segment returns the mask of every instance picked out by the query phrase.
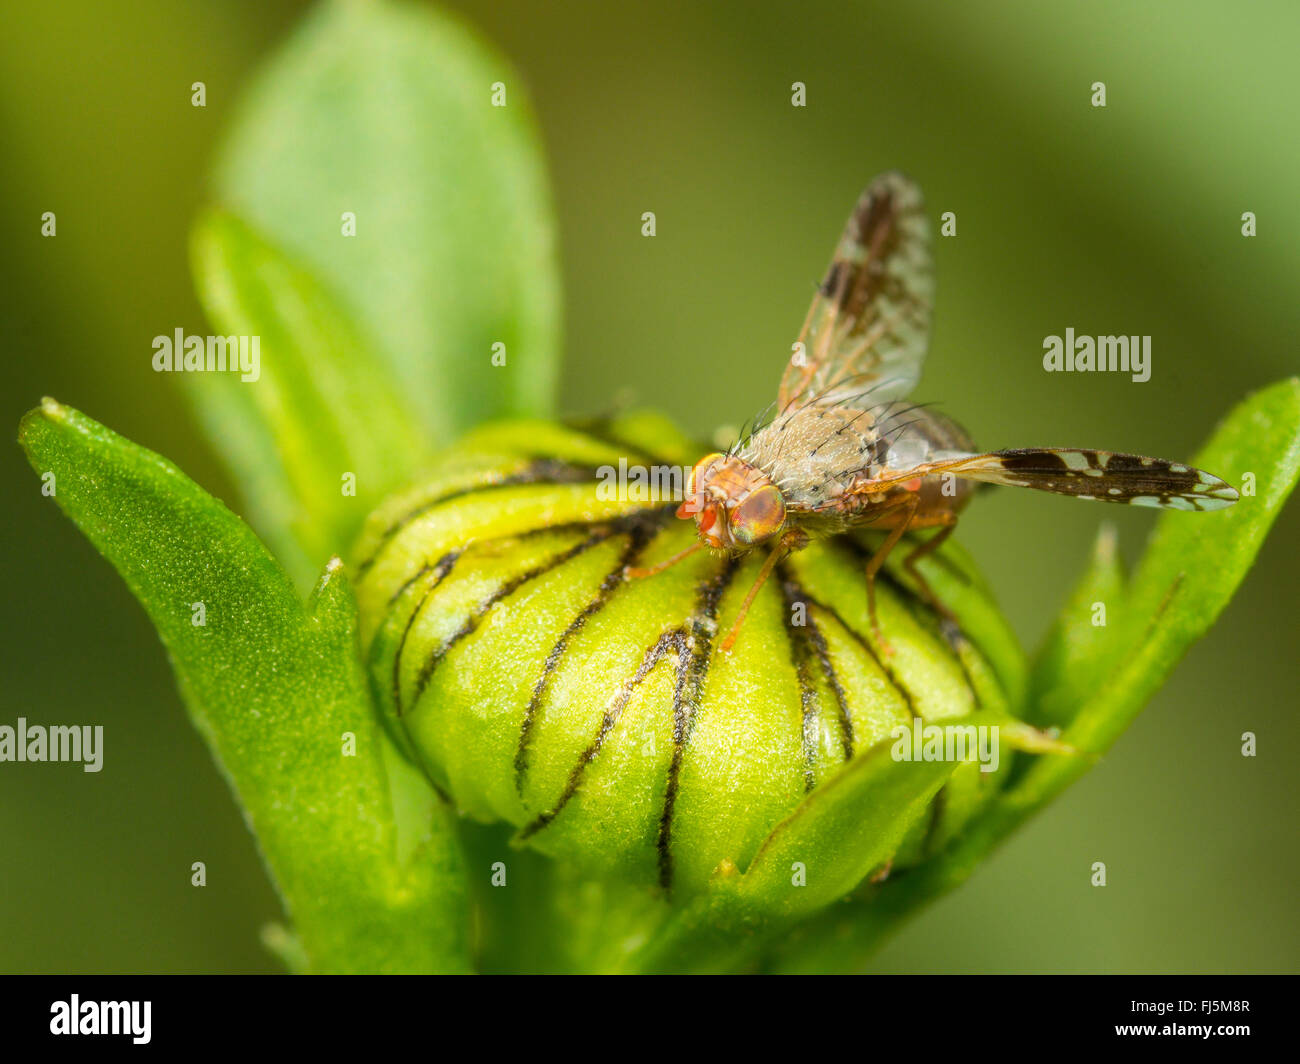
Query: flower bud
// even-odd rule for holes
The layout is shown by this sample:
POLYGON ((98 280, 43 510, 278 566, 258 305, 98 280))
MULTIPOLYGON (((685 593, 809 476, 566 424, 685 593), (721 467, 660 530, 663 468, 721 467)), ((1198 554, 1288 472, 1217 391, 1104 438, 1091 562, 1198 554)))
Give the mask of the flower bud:
MULTIPOLYGON (((477 819, 506 821, 518 828, 517 842, 588 868, 670 888, 676 897, 700 891, 719 867, 744 870, 773 829, 853 757, 922 722, 1007 713, 1023 664, 979 581, 946 551, 931 565, 959 594, 984 631, 965 633, 936 617, 892 561, 877 583, 878 615, 888 648, 877 646, 867 619, 864 570, 872 541, 843 536, 815 543, 783 560, 757 595, 730 652, 718 652, 767 553, 761 549, 737 556, 703 549, 650 576, 633 573, 672 557, 696 542, 695 522, 676 517, 691 464, 703 454, 656 416, 642 413, 583 430, 532 421, 486 426, 467 437, 416 487, 388 500, 370 518, 354 553, 363 645, 382 712, 402 747, 462 810, 477 819)), ((956 831, 994 790, 1010 755, 994 773, 963 763, 893 855, 894 868, 914 861, 956 831)))

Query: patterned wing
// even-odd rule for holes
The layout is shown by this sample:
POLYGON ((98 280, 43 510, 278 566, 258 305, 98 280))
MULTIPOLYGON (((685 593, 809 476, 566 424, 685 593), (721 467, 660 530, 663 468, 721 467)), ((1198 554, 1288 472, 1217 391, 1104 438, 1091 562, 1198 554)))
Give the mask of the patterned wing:
POLYGON ((781 412, 823 401, 843 402, 860 394, 869 402, 889 401, 906 395, 918 381, 927 343, 933 294, 933 278, 928 226, 919 187, 898 173, 887 173, 876 178, 864 191, 849 218, 826 275, 812 303, 799 338, 801 344, 783 375, 776 404, 781 412))
POLYGON ((1155 458, 1098 450, 1063 448, 1023 448, 973 455, 946 456, 903 469, 889 468, 881 474, 853 485, 853 493, 874 493, 914 478, 947 474, 988 483, 1029 488, 1086 499, 1179 510, 1207 511, 1225 508, 1238 500, 1238 492, 1220 477, 1189 466, 1155 458))

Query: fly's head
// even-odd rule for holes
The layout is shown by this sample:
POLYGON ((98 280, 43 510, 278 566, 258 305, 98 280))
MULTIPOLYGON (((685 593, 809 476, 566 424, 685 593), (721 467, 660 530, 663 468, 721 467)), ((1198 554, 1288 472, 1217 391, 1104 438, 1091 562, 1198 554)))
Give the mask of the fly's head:
POLYGON ((700 539, 708 546, 728 550, 745 550, 777 537, 786 526, 786 507, 780 490, 765 473, 738 457, 715 453, 702 458, 693 469, 686 486, 686 498, 677 511, 677 517, 695 519, 700 539))

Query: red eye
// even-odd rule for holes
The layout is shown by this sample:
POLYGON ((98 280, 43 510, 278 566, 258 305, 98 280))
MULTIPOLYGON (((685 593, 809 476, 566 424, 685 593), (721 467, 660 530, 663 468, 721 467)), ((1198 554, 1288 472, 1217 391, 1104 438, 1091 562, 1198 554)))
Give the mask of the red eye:
POLYGON ((729 515, 729 528, 733 539, 739 543, 749 545, 760 543, 780 533, 785 521, 785 507, 780 491, 771 483, 748 494, 745 498, 729 515))

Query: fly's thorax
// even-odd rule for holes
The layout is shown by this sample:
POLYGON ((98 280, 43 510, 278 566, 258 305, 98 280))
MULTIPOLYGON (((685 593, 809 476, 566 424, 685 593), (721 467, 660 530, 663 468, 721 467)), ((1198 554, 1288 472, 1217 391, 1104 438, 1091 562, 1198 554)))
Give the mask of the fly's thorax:
POLYGON ((844 406, 811 406, 781 416, 752 437, 738 456, 767 473, 780 488, 790 508, 796 511, 870 510, 873 496, 862 490, 866 482, 892 476, 938 458, 968 452, 973 445, 965 431, 956 422, 934 409, 888 402, 865 410, 844 406), (845 494, 856 494, 851 507, 845 494))
POLYGON ((754 435, 740 451, 738 457, 765 473, 778 486, 790 507, 805 510, 833 504, 856 480, 872 477, 881 467, 880 457, 887 450, 872 412, 838 407, 807 407, 779 417, 754 435))

